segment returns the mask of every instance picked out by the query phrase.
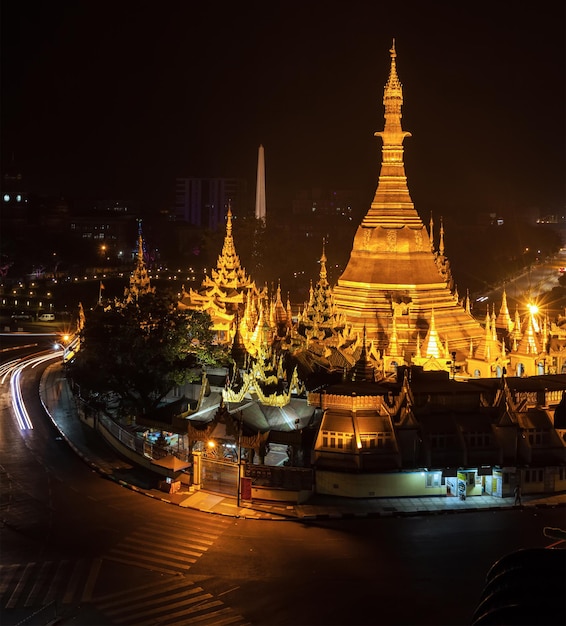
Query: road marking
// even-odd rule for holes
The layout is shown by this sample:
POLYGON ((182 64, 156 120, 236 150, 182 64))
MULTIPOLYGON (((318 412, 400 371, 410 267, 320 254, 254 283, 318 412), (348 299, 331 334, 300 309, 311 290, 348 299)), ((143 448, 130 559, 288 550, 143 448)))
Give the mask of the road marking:
POLYGON ((22 575, 18 581, 7 603, 6 604, 6 608, 15 608, 18 600, 24 589, 26 585, 32 569, 33 569, 37 563, 33 562, 27 564, 22 575))
POLYGON ((93 560, 90 570, 83 592, 82 596, 81 601, 91 601, 94 588, 102 563, 102 559, 97 558, 93 560))
POLYGON ((73 602, 73 599, 79 584, 79 575, 80 571, 84 568, 85 564, 85 560, 78 560, 75 564, 71 577, 69 581, 63 597, 62 604, 69 604, 73 602))

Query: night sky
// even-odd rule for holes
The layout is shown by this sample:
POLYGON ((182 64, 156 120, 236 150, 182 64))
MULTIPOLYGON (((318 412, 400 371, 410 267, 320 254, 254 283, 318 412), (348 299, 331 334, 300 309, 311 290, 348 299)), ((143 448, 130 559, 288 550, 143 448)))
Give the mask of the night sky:
POLYGON ((2 0, 1 29, 2 82, 1 101, 2 170, 15 158, 32 191, 75 197, 107 197, 136 201, 149 210, 168 208, 174 203, 175 178, 186 176, 244 176, 254 192, 258 144, 265 146, 268 210, 285 210, 297 188, 318 186, 357 190, 369 208, 379 172, 381 142, 372 135, 383 128, 382 92, 389 72, 391 39, 396 38, 399 75, 404 88, 403 127, 413 135, 405 141, 405 161, 411 194, 422 217, 435 212, 516 211, 539 209, 543 214, 563 212, 565 200, 565 2, 542 0, 536 3, 428 1, 265 1, 261 2, 86 0, 2 0))

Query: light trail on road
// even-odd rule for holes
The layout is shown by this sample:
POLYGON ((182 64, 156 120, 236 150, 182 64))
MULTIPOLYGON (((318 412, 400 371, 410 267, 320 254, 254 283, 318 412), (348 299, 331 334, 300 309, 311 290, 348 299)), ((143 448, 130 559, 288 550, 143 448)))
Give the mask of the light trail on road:
POLYGON ((54 352, 50 351, 46 354, 33 355, 13 360, 3 364, 0 368, 1 383, 4 384, 9 376, 11 405, 20 430, 33 430, 33 424, 25 405, 22 392, 21 385, 22 374, 26 367, 34 368, 50 360, 61 358, 61 352, 54 352))

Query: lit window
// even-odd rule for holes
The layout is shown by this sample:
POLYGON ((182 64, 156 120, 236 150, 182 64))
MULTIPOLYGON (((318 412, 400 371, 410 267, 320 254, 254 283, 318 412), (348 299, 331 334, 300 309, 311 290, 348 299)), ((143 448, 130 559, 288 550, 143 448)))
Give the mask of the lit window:
POLYGON ((431 472, 426 474, 425 480, 425 484, 427 488, 438 487, 440 486, 441 478, 441 474, 438 472, 431 472))
POLYGON ((322 447, 328 448, 343 449, 351 449, 352 447, 353 435, 350 433, 339 433, 335 432, 323 431, 322 434, 322 447))

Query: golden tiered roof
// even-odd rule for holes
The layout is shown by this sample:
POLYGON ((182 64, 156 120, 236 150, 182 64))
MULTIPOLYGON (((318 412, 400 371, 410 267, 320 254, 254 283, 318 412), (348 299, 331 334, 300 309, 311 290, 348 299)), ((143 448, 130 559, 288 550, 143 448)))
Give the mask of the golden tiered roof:
POLYGON ((441 342, 449 346, 449 350, 468 351, 471 340, 477 344, 483 335, 482 327, 460 304, 451 289, 452 281, 447 260, 444 254, 444 231, 441 227, 441 250, 435 254, 433 242, 412 202, 407 184, 403 158, 403 139, 411 135, 401 127, 402 87, 397 74, 395 46, 393 42, 389 77, 384 90, 385 124, 384 130, 374 134, 383 140, 381 169, 374 199, 355 236, 349 261, 334 290, 334 303, 345 315, 348 323, 360 334, 366 326, 368 338, 376 341, 378 346, 387 353, 392 329, 395 326, 396 342, 395 350, 403 351, 408 361, 415 352, 418 339, 423 340, 428 332, 433 309, 437 332, 441 342))

